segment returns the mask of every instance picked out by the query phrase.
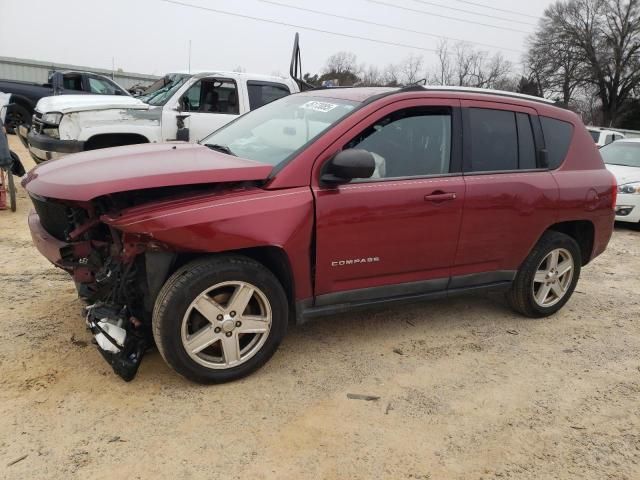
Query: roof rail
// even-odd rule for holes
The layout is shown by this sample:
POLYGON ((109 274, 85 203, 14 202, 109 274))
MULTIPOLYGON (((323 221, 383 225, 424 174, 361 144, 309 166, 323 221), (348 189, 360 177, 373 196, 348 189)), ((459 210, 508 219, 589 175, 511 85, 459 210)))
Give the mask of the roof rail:
POLYGON ((472 87, 452 86, 422 86, 414 84, 404 87, 397 91, 398 93, 412 91, 445 91, 465 93, 474 93, 492 95, 522 99, 542 103, 553 105, 556 103, 555 101, 530 95, 513 92, 498 90, 472 87))

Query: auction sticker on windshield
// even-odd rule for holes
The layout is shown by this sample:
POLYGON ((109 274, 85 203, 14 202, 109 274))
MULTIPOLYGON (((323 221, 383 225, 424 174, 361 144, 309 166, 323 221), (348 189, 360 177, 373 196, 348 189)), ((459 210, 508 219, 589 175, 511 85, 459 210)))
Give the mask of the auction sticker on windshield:
POLYGON ((300 106, 305 109, 308 109, 325 113, 330 111, 339 106, 331 103, 316 101, 310 101, 300 106))

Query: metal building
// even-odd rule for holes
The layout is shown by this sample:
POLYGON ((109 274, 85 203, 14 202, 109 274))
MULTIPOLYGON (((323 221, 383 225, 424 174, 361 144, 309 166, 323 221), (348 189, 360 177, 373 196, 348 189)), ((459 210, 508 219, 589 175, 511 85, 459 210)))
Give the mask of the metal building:
POLYGON ((147 85, 159 78, 158 76, 127 72, 119 71, 112 72, 111 70, 74 65, 51 62, 47 62, 9 57, 4 57, 0 56, 0 79, 26 81, 40 83, 46 83, 48 79, 50 72, 54 70, 73 70, 94 72, 112 78, 120 85, 126 89, 128 89, 137 84, 147 85))

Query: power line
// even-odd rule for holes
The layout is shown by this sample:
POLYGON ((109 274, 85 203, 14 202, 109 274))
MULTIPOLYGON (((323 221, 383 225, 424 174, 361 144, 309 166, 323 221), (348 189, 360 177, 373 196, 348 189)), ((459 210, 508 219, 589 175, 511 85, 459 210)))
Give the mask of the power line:
POLYGON ((510 19, 503 17, 471 11, 471 10, 447 6, 440 4, 428 1, 422 0, 412 0, 415 2, 431 6, 439 7, 445 9, 461 12, 468 14, 489 18, 495 19, 499 20, 513 23, 517 23, 529 26, 536 26, 535 24, 528 22, 517 20, 510 19))
POLYGON ((302 7, 291 5, 270 0, 257 0, 263 3, 269 4, 301 11, 352 21, 364 24, 387 28, 400 31, 448 40, 471 43, 478 45, 502 50, 506 50, 522 54, 523 52, 519 50, 479 42, 469 41, 461 39, 433 34, 421 31, 413 30, 386 24, 351 17, 334 14, 302 7))
POLYGON ((504 9, 499 8, 480 3, 466 0, 455 0, 461 3, 472 5, 479 7, 501 12, 508 13, 536 19, 539 19, 539 17, 532 15, 512 10, 504 9))
POLYGON ((232 12, 187 3, 175 0, 159 0, 162 2, 195 9, 213 12, 215 13, 247 19, 260 22, 268 23, 321 33, 343 37, 367 41, 380 44, 432 52, 437 53, 437 49, 416 46, 407 44, 392 42, 354 35, 330 31, 281 21, 268 19, 232 12))
POLYGON ((491 28, 509 31, 520 33, 529 34, 533 32, 526 32, 528 31, 519 30, 507 27, 499 26, 491 24, 487 24, 475 21, 458 18, 450 16, 443 15, 416 9, 394 5, 389 3, 377 0, 366 0, 372 3, 379 4, 398 9, 422 14, 424 15, 438 17, 461 22, 472 24, 479 25, 491 28))

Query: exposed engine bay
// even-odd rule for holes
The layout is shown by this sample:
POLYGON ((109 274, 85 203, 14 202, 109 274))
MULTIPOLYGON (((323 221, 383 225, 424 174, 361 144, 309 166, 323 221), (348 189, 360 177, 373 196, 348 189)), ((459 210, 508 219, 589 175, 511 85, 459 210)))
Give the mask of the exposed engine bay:
POLYGON ((41 198, 32 194, 31 198, 42 227, 50 235, 65 244, 60 250, 60 260, 55 264, 73 277, 79 295, 88 305, 86 309, 86 324, 93 334, 97 348, 116 373, 127 382, 134 378, 146 351, 154 345, 151 329, 151 321, 154 302, 167 277, 176 264, 177 255, 170 246, 162 244, 145 235, 124 233, 103 222, 101 216, 157 200, 178 199, 188 192, 191 197, 201 191, 209 195, 216 191, 216 185, 163 188, 109 195, 89 202, 74 202, 41 198))

